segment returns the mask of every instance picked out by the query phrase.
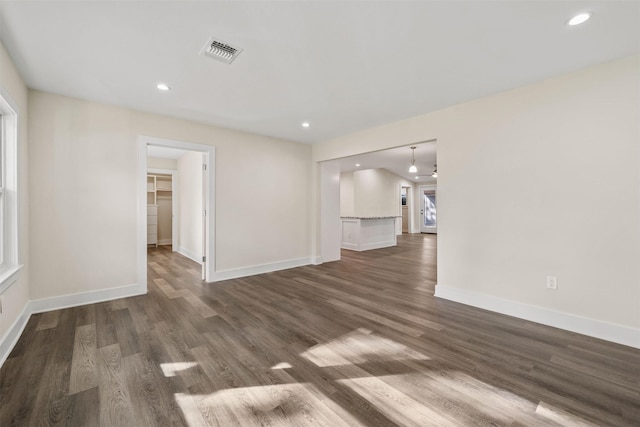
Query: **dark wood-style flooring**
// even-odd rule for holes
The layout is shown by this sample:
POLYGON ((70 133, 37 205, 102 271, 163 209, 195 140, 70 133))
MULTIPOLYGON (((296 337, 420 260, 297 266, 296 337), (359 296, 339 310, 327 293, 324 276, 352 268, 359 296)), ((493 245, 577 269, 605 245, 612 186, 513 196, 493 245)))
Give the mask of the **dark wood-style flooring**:
POLYGON ((434 298, 436 237, 431 235, 402 236, 397 247, 358 253, 343 250, 343 261, 288 270, 211 284, 201 283, 199 266, 164 247, 149 250, 149 291, 147 295, 34 315, 0 373, 0 426, 59 425, 79 426, 320 425, 414 426, 511 425, 579 425, 640 426, 640 350, 634 349, 434 298))

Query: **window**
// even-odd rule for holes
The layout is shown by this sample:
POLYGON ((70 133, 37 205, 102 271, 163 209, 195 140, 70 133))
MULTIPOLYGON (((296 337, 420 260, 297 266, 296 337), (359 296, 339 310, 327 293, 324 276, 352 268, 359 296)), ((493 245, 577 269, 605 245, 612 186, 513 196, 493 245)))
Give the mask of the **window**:
POLYGON ((0 87, 0 294, 15 282, 17 274, 20 269, 18 251, 18 209, 17 172, 18 146, 17 142, 18 124, 18 111, 11 99, 0 87))

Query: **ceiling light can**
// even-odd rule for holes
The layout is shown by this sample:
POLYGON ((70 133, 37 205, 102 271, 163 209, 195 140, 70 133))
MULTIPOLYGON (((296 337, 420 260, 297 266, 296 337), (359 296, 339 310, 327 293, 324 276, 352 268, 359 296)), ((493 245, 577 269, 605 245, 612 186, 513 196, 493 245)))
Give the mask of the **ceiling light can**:
POLYGON ((585 22, 590 19, 592 13, 588 12, 583 12, 573 16, 568 22, 567 20, 567 25, 572 26, 576 26, 581 24, 585 22))

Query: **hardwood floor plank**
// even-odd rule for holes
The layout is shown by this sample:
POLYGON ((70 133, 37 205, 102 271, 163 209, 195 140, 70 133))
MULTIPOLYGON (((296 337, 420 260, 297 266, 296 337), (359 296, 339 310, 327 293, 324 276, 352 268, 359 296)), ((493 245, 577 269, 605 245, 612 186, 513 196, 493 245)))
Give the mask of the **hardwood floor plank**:
POLYGON ((216 311, 203 302, 199 297, 193 294, 188 290, 183 296, 186 301, 193 307, 198 314, 204 318, 212 317, 217 315, 216 311))
POLYGON ((37 330, 42 330, 54 328, 57 326, 60 313, 60 311, 52 311, 43 313, 38 323, 37 330))
POLYGON ((146 366, 140 353, 121 358, 122 371, 126 379, 127 387, 129 391, 132 405, 135 415, 135 419, 142 425, 170 425, 170 419, 163 404, 163 397, 159 391, 159 387, 158 380, 146 366))
POLYGON ((98 353, 98 367, 100 387, 99 386, 100 414, 100 425, 109 426, 124 426, 131 425, 135 418, 132 402, 126 382, 125 373, 122 368, 120 347, 117 343, 99 348, 98 353))
POLYGON ((69 394, 73 394, 94 388, 98 386, 97 350, 96 333, 96 329, 95 324, 87 324, 76 328, 75 339, 71 369, 71 374, 69 389, 69 394))
POLYGON ((112 312, 112 319, 118 342, 120 346, 122 358, 139 352, 140 351, 138 343, 139 339, 134 327, 132 318, 127 308, 123 309, 119 309, 112 312))
POLYGON ((100 303, 95 305, 97 347, 99 348, 119 343, 118 339, 112 317, 110 306, 108 303, 100 303))
POLYGON ((96 427, 100 426, 100 399, 98 387, 94 387, 69 396, 69 413, 65 425, 71 427, 83 426, 90 427, 96 427))

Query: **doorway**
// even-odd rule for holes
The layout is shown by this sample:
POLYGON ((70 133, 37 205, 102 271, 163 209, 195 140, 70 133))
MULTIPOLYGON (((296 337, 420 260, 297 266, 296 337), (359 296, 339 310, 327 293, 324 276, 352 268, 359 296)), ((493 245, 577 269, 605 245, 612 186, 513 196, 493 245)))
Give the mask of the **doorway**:
POLYGON ((178 221, 172 220, 173 228, 177 233, 172 235, 172 248, 202 265, 202 280, 209 282, 213 280, 215 269, 214 238, 215 176, 214 170, 215 162, 215 147, 212 146, 145 136, 140 136, 138 148, 139 161, 138 168, 138 259, 137 266, 139 283, 147 284, 147 241, 148 225, 147 221, 148 203, 147 193, 148 189, 147 175, 149 170, 148 151, 149 147, 179 150, 186 152, 193 164, 186 169, 193 177, 178 177, 171 181, 191 180, 197 184, 198 191, 181 191, 180 187, 174 187, 177 191, 173 196, 178 203, 189 203, 189 198, 197 201, 198 210, 189 214, 190 218, 185 218, 184 223, 190 226, 197 225, 190 230, 180 230, 181 226, 179 221, 181 212, 179 208, 172 208, 172 214, 178 221), (186 239, 190 239, 198 250, 192 252, 181 250, 190 247, 186 243, 182 249, 179 244, 186 239))
POLYGON ((420 202, 420 233, 437 233, 437 217, 436 186, 429 185, 429 186, 419 186, 420 202))

